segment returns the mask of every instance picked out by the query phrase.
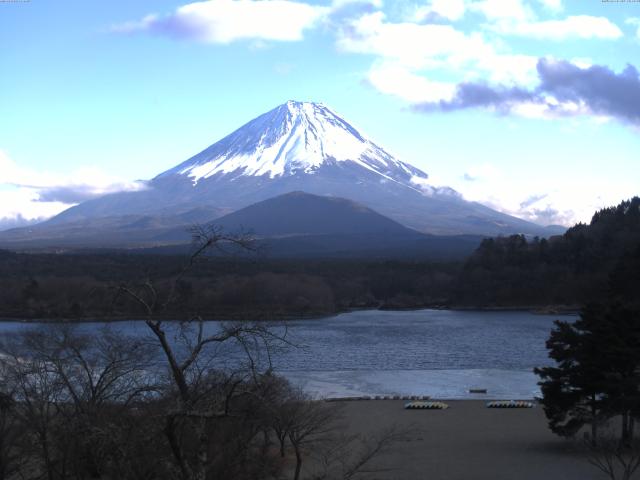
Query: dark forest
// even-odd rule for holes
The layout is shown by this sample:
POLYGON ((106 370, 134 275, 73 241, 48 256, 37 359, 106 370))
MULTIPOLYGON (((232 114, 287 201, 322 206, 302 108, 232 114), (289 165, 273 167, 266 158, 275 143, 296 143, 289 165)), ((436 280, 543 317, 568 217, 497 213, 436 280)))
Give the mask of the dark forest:
MULTIPOLYGON (((166 316, 174 318, 197 316, 210 319, 233 318, 259 319, 316 316, 363 308, 401 309, 422 308, 522 308, 545 311, 571 309, 606 296, 610 288, 609 277, 618 290, 637 281, 640 260, 640 197, 596 213, 589 224, 578 224, 562 235, 547 239, 529 238, 519 235, 485 239, 467 260, 455 262, 393 260, 295 259, 272 259, 258 255, 239 258, 204 257, 178 284, 177 300, 166 316)), ((115 295, 118 285, 149 280, 161 290, 168 287, 184 264, 186 256, 137 254, 132 251, 53 254, 16 253, 1 251, 0 256, 0 316, 6 318, 83 320, 136 318, 143 313, 135 303, 115 295)))

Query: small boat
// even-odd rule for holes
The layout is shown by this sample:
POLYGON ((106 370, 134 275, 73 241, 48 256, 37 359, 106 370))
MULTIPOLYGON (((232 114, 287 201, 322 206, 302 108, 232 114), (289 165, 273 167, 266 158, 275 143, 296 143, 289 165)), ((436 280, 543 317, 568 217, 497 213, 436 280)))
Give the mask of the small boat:
POLYGON ((534 403, 527 401, 522 401, 507 400, 503 401, 492 401, 487 403, 487 408, 534 408, 534 403))
POLYGON ((413 401, 405 404, 404 407, 406 409, 420 409, 439 410, 443 410, 449 408, 447 404, 443 402, 425 401, 413 401))

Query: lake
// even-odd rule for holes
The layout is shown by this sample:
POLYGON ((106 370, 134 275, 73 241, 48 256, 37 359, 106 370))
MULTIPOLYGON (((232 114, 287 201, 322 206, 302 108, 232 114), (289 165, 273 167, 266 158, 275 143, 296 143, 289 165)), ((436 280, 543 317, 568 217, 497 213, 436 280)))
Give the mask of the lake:
MULTIPOLYGON (((471 398, 531 398, 539 393, 537 378, 532 372, 533 367, 549 364, 545 343, 555 319, 572 317, 553 315, 539 315, 526 312, 504 311, 495 312, 476 311, 419 310, 415 311, 357 311, 320 319, 287 322, 287 338, 296 345, 278 352, 273 358, 274 369, 313 395, 324 397, 374 395, 429 395, 433 397, 450 399, 471 398), (487 394, 469 394, 471 388, 486 388, 487 394)), ((142 322, 117 322, 111 327, 133 335, 147 335, 148 331, 142 322)), ((27 328, 34 328, 32 323, 0 322, 0 335, 27 328)), ((78 327, 84 331, 99 329, 104 323, 85 323, 78 327)), ((221 357, 234 357, 233 351, 220 350, 221 357)), ((219 322, 207 322, 207 329, 216 329, 219 322)))

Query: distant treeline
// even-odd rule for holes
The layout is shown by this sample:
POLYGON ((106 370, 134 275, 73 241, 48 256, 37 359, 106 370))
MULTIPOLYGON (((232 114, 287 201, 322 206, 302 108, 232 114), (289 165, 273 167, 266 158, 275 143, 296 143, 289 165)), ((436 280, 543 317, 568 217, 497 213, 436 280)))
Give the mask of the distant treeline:
MULTIPOLYGON (((445 303, 460 268, 459 264, 439 264, 392 261, 367 262, 344 260, 259 260, 210 258, 202 260, 177 284, 176 298, 166 316, 178 318, 200 315, 205 318, 263 318, 324 315, 356 308, 402 308, 445 303)), ((97 318, 140 318, 144 313, 137 304, 118 295, 116 287, 121 284, 139 284, 148 280, 162 293, 166 292, 186 261, 184 256, 154 256, 119 253, 83 255, 25 254, 2 253, 0 257, 0 317, 11 318, 76 319, 97 318)))
POLYGON ((589 225, 577 224, 561 236, 530 241, 521 236, 484 240, 474 254, 467 260, 455 284, 456 289, 452 296, 456 303, 468 305, 499 306, 542 305, 581 305, 604 298, 609 287, 608 278, 615 273, 617 288, 628 282, 637 289, 640 285, 637 274, 635 278, 628 265, 637 264, 640 253, 640 198, 635 197, 614 207, 603 209, 594 215, 589 225))
MULTIPOLYGON (((607 293, 610 275, 615 275, 618 288, 638 288, 638 269, 628 266, 640 264, 640 198, 597 212, 589 225, 579 224, 557 237, 530 240, 517 236, 484 240, 472 256, 463 262, 333 260, 217 258, 202 259, 178 284, 176 300, 167 315, 177 318, 199 315, 205 318, 274 318, 324 315, 359 308, 464 307, 468 308, 574 306, 599 299, 607 293)), ((117 295, 117 285, 148 282, 160 291, 168 289, 186 261, 184 256, 152 255, 118 252, 83 254, 23 254, 0 252, 0 317, 53 319, 124 318, 141 317, 144 312, 134 303, 117 295)))

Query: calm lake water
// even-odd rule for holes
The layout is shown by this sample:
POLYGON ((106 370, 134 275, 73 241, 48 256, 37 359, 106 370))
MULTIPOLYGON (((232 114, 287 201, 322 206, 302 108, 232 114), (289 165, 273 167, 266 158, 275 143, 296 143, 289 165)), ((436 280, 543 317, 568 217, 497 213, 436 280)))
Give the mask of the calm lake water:
MULTIPOLYGON (((420 310, 416 311, 363 311, 347 313, 328 318, 287 322, 287 338, 296 345, 279 351, 272 358, 275 369, 315 396, 396 395, 429 395, 440 398, 531 398, 538 393, 537 378, 532 372, 533 367, 549 364, 545 342, 557 316, 537 315, 525 312, 496 312, 420 310), (468 393, 470 388, 487 388, 487 395, 468 393)), ((109 326, 132 335, 149 335, 143 322, 117 322, 109 326)), ((5 335, 34 325, 17 322, 0 323, 0 335, 5 335)), ((92 331, 105 326, 99 323, 86 323, 79 326, 82 331, 92 331)), ((220 358, 234 358, 237 351, 220 349, 220 358)), ((213 330, 219 327, 219 322, 207 322, 207 328, 213 330)))

